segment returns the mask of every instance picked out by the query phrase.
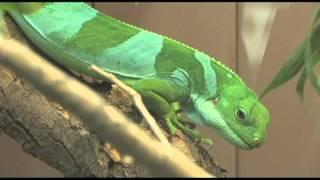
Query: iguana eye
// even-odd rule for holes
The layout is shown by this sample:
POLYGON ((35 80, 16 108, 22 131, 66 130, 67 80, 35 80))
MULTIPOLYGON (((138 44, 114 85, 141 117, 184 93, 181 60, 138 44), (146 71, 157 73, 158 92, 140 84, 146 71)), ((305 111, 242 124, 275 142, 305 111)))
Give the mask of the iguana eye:
POLYGON ((238 108, 235 112, 235 116, 238 120, 242 121, 246 119, 247 115, 246 111, 242 108, 238 108))

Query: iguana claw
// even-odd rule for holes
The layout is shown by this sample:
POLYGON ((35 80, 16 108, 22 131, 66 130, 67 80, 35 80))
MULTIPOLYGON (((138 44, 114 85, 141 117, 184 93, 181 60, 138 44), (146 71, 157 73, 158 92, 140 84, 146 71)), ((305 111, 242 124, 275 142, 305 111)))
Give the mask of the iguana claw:
MULTIPOLYGON (((187 135, 193 140, 197 142, 210 145, 213 144, 212 140, 211 140, 207 138, 202 138, 199 131, 193 129, 194 127, 188 128, 190 127, 185 126, 184 123, 188 124, 191 122, 187 122, 182 119, 180 114, 181 110, 182 110, 179 102, 175 102, 171 104, 171 109, 172 111, 168 114, 166 115, 165 119, 171 135, 175 135, 176 133, 177 128, 178 128, 184 133, 187 135)), ((194 125, 193 122, 192 125, 194 125)))

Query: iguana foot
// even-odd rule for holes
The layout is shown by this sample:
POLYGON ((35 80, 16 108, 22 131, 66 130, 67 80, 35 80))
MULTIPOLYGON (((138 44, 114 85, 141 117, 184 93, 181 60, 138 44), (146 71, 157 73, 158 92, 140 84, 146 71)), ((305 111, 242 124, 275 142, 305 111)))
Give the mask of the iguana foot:
POLYGON ((174 125, 172 121, 172 119, 176 118, 174 117, 175 115, 174 113, 170 113, 166 115, 165 118, 166 124, 169 129, 170 135, 172 136, 176 134, 176 131, 177 129, 174 125))
POLYGON ((192 126, 194 124, 183 120, 180 115, 181 109, 180 103, 175 102, 171 104, 171 111, 165 117, 166 123, 172 136, 176 134, 176 131, 178 127, 182 132, 188 136, 194 141, 196 142, 210 145, 214 143, 210 140, 211 139, 201 137, 200 132, 194 129, 195 126, 192 126), (185 124, 186 124, 190 125, 191 123, 191 127, 187 127, 185 124))

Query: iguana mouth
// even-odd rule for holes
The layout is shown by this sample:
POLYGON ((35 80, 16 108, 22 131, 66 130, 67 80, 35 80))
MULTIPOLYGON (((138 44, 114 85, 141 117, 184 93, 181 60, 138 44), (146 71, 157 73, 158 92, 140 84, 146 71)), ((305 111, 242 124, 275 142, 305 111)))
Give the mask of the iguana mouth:
POLYGON ((239 138, 239 140, 240 138, 242 142, 251 149, 255 147, 253 146, 249 143, 236 133, 235 133, 239 138))
POLYGON ((238 134, 237 135, 236 131, 233 130, 232 127, 231 127, 228 125, 227 125, 234 134, 237 138, 238 137, 239 140, 241 140, 242 144, 240 147, 242 148, 240 149, 252 149, 256 147, 254 146, 248 142, 238 134))

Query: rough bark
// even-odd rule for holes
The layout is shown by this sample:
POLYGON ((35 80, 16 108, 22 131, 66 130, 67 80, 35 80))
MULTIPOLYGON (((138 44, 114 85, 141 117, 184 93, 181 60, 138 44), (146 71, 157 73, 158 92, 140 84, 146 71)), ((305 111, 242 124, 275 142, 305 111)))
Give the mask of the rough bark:
MULTIPOLYGON (((63 109, 61 106, 39 92, 28 82, 22 78, 18 77, 12 72, 0 65, 0 130, 7 134, 21 144, 25 152, 29 153, 45 162, 65 175, 75 177, 79 176, 108 177, 139 177, 150 176, 140 164, 136 163, 125 166, 121 163, 117 162, 116 158, 107 149, 105 144, 101 142, 97 136, 89 131, 77 117, 63 109)), ((217 165, 207 151, 201 146, 193 143, 180 132, 177 137, 172 138, 171 142, 174 146, 178 147, 200 166, 205 168, 209 172, 219 177, 224 176, 224 170, 217 165)), ((140 115, 132 105, 128 96, 117 88, 112 88, 107 84, 89 84, 95 90, 105 96, 107 101, 117 107, 149 132, 147 125, 140 115)), ((23 36, 20 30, 19 31, 9 17, 7 19, 9 30, 15 39, 22 41, 36 49, 23 36)), ((159 120, 161 127, 166 127, 159 120)))

